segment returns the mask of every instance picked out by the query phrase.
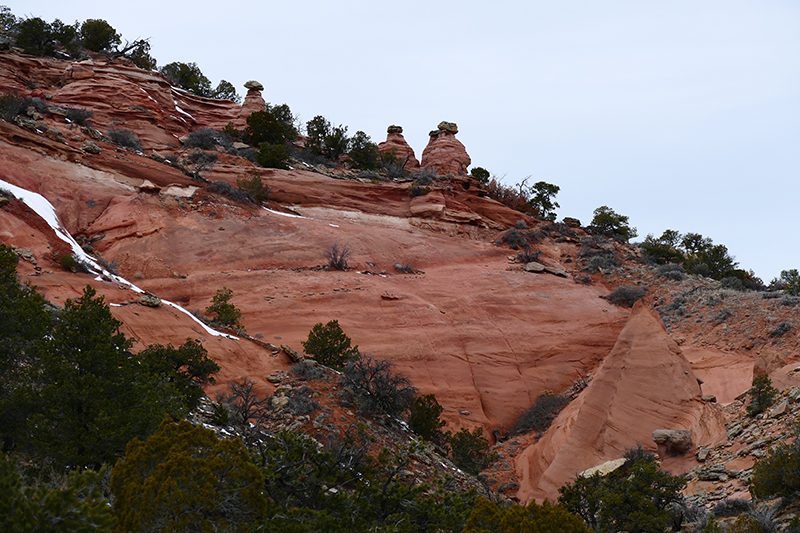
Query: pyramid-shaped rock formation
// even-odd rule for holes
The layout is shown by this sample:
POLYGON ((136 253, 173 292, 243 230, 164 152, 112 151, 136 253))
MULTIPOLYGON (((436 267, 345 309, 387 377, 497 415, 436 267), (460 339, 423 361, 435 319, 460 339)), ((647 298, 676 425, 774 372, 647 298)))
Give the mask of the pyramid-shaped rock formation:
POLYGON ((448 122, 441 122, 436 130, 431 131, 429 142, 422 154, 422 167, 435 170, 440 175, 452 174, 457 175, 467 175, 467 169, 471 163, 471 159, 464 146, 455 136, 458 131, 457 124, 448 122))
POLYGON ((701 386, 679 347, 670 337, 659 315, 639 301, 634 308, 614 347, 587 388, 556 418, 547 434, 519 456, 516 463, 521 487, 518 495, 521 501, 558 498, 558 488, 575 477, 577 473, 612 459, 620 458, 626 449, 642 444, 645 449, 656 451, 652 433, 659 429, 691 429, 695 444, 706 444, 724 439, 724 421, 714 405, 702 401, 701 386))
POLYGON ((398 161, 406 161, 404 167, 407 172, 414 172, 419 170, 420 164, 416 157, 413 149, 407 142, 402 134, 403 130, 402 126, 392 125, 387 128, 387 137, 386 141, 379 143, 378 148, 381 154, 391 153, 393 152, 398 161))

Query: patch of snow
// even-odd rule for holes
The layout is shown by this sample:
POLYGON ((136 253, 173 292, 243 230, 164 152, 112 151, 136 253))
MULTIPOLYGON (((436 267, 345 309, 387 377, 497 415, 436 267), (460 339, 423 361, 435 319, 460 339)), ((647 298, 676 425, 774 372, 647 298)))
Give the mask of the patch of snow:
POLYGON ((185 111, 180 107, 179 107, 176 102, 175 107, 178 112, 183 114, 189 117, 193 120, 194 120, 194 117, 192 115, 185 111))
POLYGON ((146 94, 149 99, 156 103, 158 103, 144 88, 140 87, 140 90, 146 94))
POLYGON ((330 224, 329 222, 329 226, 336 228, 339 228, 339 226, 334 224, 330 224))
MULTIPOLYGON (((40 216, 53 230, 59 238, 69 244, 76 259, 87 266, 91 271, 100 275, 94 279, 100 281, 109 279, 142 295, 145 291, 121 277, 106 270, 91 256, 85 252, 64 227, 51 203, 41 195, 9 183, 0 178, 0 188, 6 189, 40 216)), ((181 306, 163 299, 162 302, 184 313, 204 328, 210 335, 226 337, 238 341, 238 337, 215 330, 209 327, 181 306)), ((120 304, 109 304, 116 306, 120 304)))
POLYGON ((308 218, 299 215, 287 213, 279 212, 271 209, 265 208, 263 208, 267 211, 274 214, 291 218, 301 218, 303 219, 308 218))
POLYGON ((220 336, 234 340, 239 340, 239 338, 235 336, 215 330, 211 328, 204 323, 187 310, 175 303, 161 299, 162 303, 170 306, 182 312, 188 316, 206 330, 210 334, 214 336, 220 336))

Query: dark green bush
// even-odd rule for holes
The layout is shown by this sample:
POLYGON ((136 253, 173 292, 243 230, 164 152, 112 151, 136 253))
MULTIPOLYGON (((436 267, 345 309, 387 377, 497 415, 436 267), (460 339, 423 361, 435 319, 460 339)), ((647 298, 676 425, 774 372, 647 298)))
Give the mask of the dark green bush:
POLYGON ((306 123, 307 137, 306 148, 331 160, 335 160, 348 151, 350 141, 347 135, 347 127, 342 125, 334 126, 326 119, 319 115, 306 123))
POLYGON ((665 531, 672 521, 669 511, 670 504, 684 502, 680 492, 686 485, 685 479, 659 470, 657 462, 646 460, 638 460, 633 462, 627 462, 620 468, 602 477, 596 473, 589 477, 579 476, 559 489, 559 503, 569 511, 581 517, 588 527, 599 533, 614 533, 618 531, 626 531, 632 533, 645 533, 665 531))
POLYGON ((118 462, 112 471, 110 487, 114 497, 114 512, 119 520, 119 530, 130 531, 250 531, 254 522, 263 519, 266 503, 263 494, 264 475, 261 470, 251 462, 249 454, 239 439, 220 439, 210 430, 184 421, 174 422, 166 418, 156 433, 145 441, 135 440, 128 445, 125 457, 118 462))
POLYGON ((629 225, 629 217, 624 215, 618 214, 612 209, 607 206, 601 206, 594 210, 593 214, 594 216, 589 228, 598 233, 627 242, 628 240, 637 236, 637 232, 636 228, 629 225))
POLYGON ((210 96, 215 99, 225 100, 229 100, 241 105, 241 98, 238 94, 233 84, 223 79, 219 83, 216 88, 212 91, 210 96))
POLYGON ((24 113, 27 107, 27 99, 13 94, 3 94, 0 98, 0 115, 5 121, 10 122, 18 116, 24 113))
POLYGON ((579 517, 570 513, 562 507, 551 505, 547 499, 540 505, 533 501, 525 507, 518 504, 504 505, 489 500, 483 497, 479 497, 462 533, 487 533, 491 532, 502 533, 591 533, 579 517))
POLYGON ((370 137, 362 131, 357 131, 353 136, 350 141, 348 154, 357 169, 374 170, 379 167, 380 153, 376 144, 372 142, 370 137))
POLYGON ((78 263, 72 254, 65 254, 60 257, 59 262, 60 266, 65 270, 72 272, 78 272, 78 263))
POLYGON ((352 342, 342 329, 337 320, 331 320, 326 324, 318 323, 313 326, 306 341, 301 342, 305 352, 314 358, 317 362, 338 370, 343 370, 348 362, 358 356, 358 346, 351 346, 352 342))
POLYGON ((794 428, 794 441, 790 444, 780 444, 771 449, 768 456, 757 461, 753 468, 749 489, 754 497, 761 499, 779 496, 796 498, 800 493, 800 426, 794 428))
POLYGON ((652 462, 654 463, 658 461, 657 455, 647 451, 642 447, 641 443, 637 443, 635 447, 626 448, 623 454, 623 456, 626 461, 626 465, 631 466, 637 461, 652 462))
POLYGON ((490 172, 484 168, 480 167, 473 167, 470 173, 472 177, 473 177, 483 184, 488 184, 491 176, 490 172))
POLYGON ((766 375, 760 375, 753 379, 751 387, 747 393, 751 400, 747 408, 748 415, 754 416, 764 411, 771 406, 778 391, 772 385, 771 379, 766 375))
POLYGON ((255 154, 255 160, 259 166, 267 168, 274 168, 288 170, 289 168, 288 162, 289 154, 285 144, 270 144, 265 142, 260 145, 258 150, 255 154))
POLYGON ((173 62, 161 67, 160 72, 178 86, 199 96, 211 97, 212 93, 210 80, 204 75, 195 62, 191 63, 173 62))
MULTIPOLYGON (((208 357, 208 353, 200 341, 188 337, 183 344, 176 348, 171 345, 164 345, 156 344, 150 345, 139 353, 139 357, 148 368, 150 373, 167 381, 180 398, 179 403, 182 410, 191 410, 198 406, 201 398, 205 396, 202 386, 216 383, 212 375, 219 372, 220 368, 218 364, 208 357)), ((180 411, 175 415, 181 415, 180 411)))
POLYGON ((466 472, 476 475, 493 463, 499 458, 498 454, 491 452, 489 443, 483 436, 483 432, 482 428, 476 428, 472 433, 463 427, 460 431, 451 437, 449 443, 451 460, 457 466, 466 472))
POLYGON ((220 288, 212 299, 212 304, 205 309, 205 315, 212 315, 212 323, 218 325, 230 327, 239 330, 243 329, 241 322, 241 312, 235 305, 229 302, 233 296, 233 291, 226 287, 220 288))
POLYGON ((157 60, 150 55, 150 42, 146 39, 140 39, 127 47, 124 56, 133 62, 138 67, 145 70, 152 71, 156 70, 157 66, 157 60))
POLYGON ((447 423, 439 418, 444 410, 438 402, 433 394, 415 396, 410 406, 408 423, 411 430, 424 439, 430 441, 443 445, 446 441, 450 433, 445 434, 441 430, 447 423))
POLYGON ((545 220, 554 221, 556 218, 555 210, 561 206, 553 200, 560 190, 559 186, 542 181, 540 181, 531 186, 529 193, 530 197, 529 202, 530 206, 538 212, 538 217, 545 220))
POLYGON ((100 487, 105 470, 98 473, 90 470, 72 472, 63 485, 54 487, 43 484, 32 486, 26 484, 16 470, 15 464, 0 451, 0 524, 0 529, 5 533, 25 533, 41 531, 68 531, 76 533, 110 533, 115 523, 109 502, 103 497, 100 487))
POLYGON ((131 130, 112 125, 108 131, 108 137, 112 142, 121 146, 133 149, 137 151, 141 151, 141 145, 138 136, 131 130))
POLYGON ((684 255, 680 248, 680 243, 681 237, 680 233, 674 230, 666 229, 659 238, 655 238, 652 234, 648 234, 640 246, 645 255, 650 260, 659 264, 680 263, 684 261, 684 255))
POLYGON ((22 48, 25 53, 40 56, 50 56, 55 53, 56 43, 51 26, 41 18, 35 17, 25 19, 19 22, 17 26, 16 46, 22 48))
POLYGON ((769 337, 781 337, 792 330, 793 328, 792 324, 784 321, 778 324, 773 330, 769 331, 769 337))
POLYGON ((246 136, 247 142, 257 146, 266 143, 273 145, 281 145, 295 140, 298 132, 294 126, 294 117, 289 106, 285 104, 274 106, 267 104, 265 110, 252 113, 247 119, 246 136))
POLYGON ((89 50, 96 52, 109 52, 121 43, 121 37, 111 25, 107 21, 100 19, 88 19, 81 25, 80 34, 83 46, 89 50))

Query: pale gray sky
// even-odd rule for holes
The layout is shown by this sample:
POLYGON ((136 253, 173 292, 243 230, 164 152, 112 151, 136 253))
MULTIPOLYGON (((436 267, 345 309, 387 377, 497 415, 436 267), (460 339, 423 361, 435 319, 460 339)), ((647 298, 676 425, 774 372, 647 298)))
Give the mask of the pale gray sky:
POLYGON ((431 131, 441 120, 454 121, 475 166, 482 166, 512 185, 527 176, 560 185, 558 216, 575 216, 587 225, 595 208, 604 204, 629 217, 641 237, 668 229, 701 233, 727 246, 742 268, 752 269, 767 283, 783 269, 800 268, 797 203, 800 198, 800 4, 796 1, 646 1, 414 1, 387 3, 364 1, 156 2, 149 0, 121 4, 95 1, 29 0, 6 2, 16 15, 75 21, 104 18, 128 40, 149 37, 153 55, 161 66, 173 61, 196 62, 215 86, 221 78, 232 82, 241 94, 248 78, 263 82, 266 101, 286 104, 305 121, 318 114, 382 142, 388 125, 399 124, 419 158, 431 131))

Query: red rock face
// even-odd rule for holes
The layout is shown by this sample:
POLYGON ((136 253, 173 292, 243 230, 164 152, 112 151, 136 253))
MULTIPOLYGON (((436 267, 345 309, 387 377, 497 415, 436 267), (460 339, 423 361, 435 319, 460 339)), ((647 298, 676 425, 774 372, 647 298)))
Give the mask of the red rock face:
POLYGON ((454 175, 462 175, 467 174, 467 169, 471 163, 471 159, 467 153, 465 147, 460 141, 456 139, 454 134, 448 131, 438 130, 437 134, 432 134, 428 144, 423 152, 421 166, 424 168, 430 168, 436 170, 439 175, 453 174, 454 175))
MULTIPOLYGON (((608 293, 603 275, 589 285, 576 283, 581 231, 573 241, 542 240, 540 261, 567 271, 568 278, 529 273, 507 260, 511 250, 495 245, 499 232, 524 219, 532 228, 537 222, 475 193, 466 185, 435 189, 428 195, 410 199, 405 183, 367 183, 296 170, 256 169, 271 189, 270 210, 239 204, 212 192, 176 168, 98 139, 99 155, 81 151, 87 133, 50 114, 42 122, 62 133, 62 141, 0 120, 0 178, 46 196, 71 234, 83 236, 131 282, 187 309, 203 312, 218 288, 230 287, 248 333, 276 345, 285 344, 299 350, 313 324, 336 319, 365 354, 390 360, 424 394, 436 394, 450 430, 482 428, 488 437, 495 430, 507 431, 543 390, 564 391, 579 375, 593 374, 594 380, 559 416, 543 438, 520 436, 522 452, 513 456, 521 501, 556 497, 558 487, 583 469, 617 457, 637 442, 654 451, 653 429, 691 429, 696 447, 714 442, 724 433, 715 405, 702 402, 695 374, 706 380, 702 394, 717 394, 719 403, 730 401, 749 387, 754 367, 753 354, 713 352, 710 346, 684 346, 696 373, 655 313, 640 305, 632 313, 600 298, 608 293), (335 242, 354 251, 348 272, 324 271, 323 251, 335 242), (393 264, 410 264, 418 273, 398 274, 393 264)), ((28 94, 26 80, 35 80, 48 104, 91 109, 93 126, 104 132, 113 123, 136 131, 146 149, 179 151, 178 137, 200 127, 221 128, 247 113, 234 103, 200 98, 171 87, 163 77, 120 62, 75 64, 0 53, 0 91, 28 94)), ((153 309, 134 304, 111 308, 139 349, 149 343, 182 343, 188 337, 199 338, 223 369, 210 393, 246 376, 255 380, 263 393, 275 389, 266 377, 277 370, 288 370, 291 361, 250 341, 211 336, 187 315, 166 306, 153 309)), ((0 208, 0 241, 33 250, 39 265, 20 262, 21 279, 36 286, 56 304, 79 296, 85 284, 93 285, 108 303, 121 304, 136 294, 106 280, 61 270, 57 258, 70 250, 22 205, 11 202, 0 208)), ((464 174, 471 160, 451 129, 440 129, 424 152, 422 164, 443 173, 464 174)), ((219 162, 203 175, 232 185, 255 166, 240 157, 219 153, 219 162)), ((760 366, 782 384, 798 379, 789 361, 762 353, 760 366)), ((664 467, 676 469, 693 461, 690 457, 665 458, 664 467)), ((244 106, 264 106, 259 94, 248 94, 244 106)), ((408 147, 400 132, 392 132, 386 142, 408 147)))
MULTIPOLYGON (((540 440, 519 455, 516 465, 521 479, 519 497, 523 501, 558 498, 558 488, 584 470, 622 456, 625 450, 640 443, 646 450, 657 451, 651 434, 658 429, 690 429, 696 446, 713 444, 725 439, 724 421, 715 406, 701 401, 701 388, 691 367, 678 346, 669 336, 659 315, 650 308, 638 302, 612 350, 602 363, 590 384, 553 422, 553 428, 540 440)), ((672 463, 681 462, 693 467, 694 457, 690 452, 689 457, 663 458, 668 469, 672 463)))
POLYGON ((48 105, 88 108, 95 113, 90 122, 104 134, 112 124, 135 131, 145 151, 152 149, 165 150, 179 147, 178 138, 200 127, 223 128, 230 122, 240 119, 241 107, 233 102, 200 97, 172 86, 168 80, 159 73, 142 70, 127 62, 96 60, 92 62, 72 63, 43 58, 3 53, 0 57, 0 89, 9 92, 17 91, 22 95, 29 93, 25 80, 33 80, 39 87, 48 105))
POLYGON ((378 148, 381 153, 387 153, 393 151, 398 160, 406 159, 405 169, 410 172, 414 172, 419 169, 420 164, 415 155, 414 151, 405 139, 401 132, 390 131, 387 135, 386 141, 379 143, 378 148))

